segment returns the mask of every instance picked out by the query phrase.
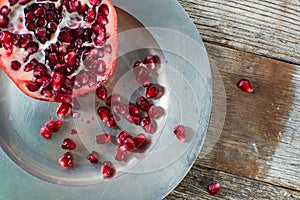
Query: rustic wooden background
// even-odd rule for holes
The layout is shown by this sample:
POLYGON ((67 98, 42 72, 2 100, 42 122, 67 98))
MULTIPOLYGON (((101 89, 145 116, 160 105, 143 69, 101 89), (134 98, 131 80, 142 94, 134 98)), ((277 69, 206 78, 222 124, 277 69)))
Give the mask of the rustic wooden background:
MULTIPOLYGON (((219 69, 225 86, 227 105, 226 117, 222 133, 216 145, 209 154, 203 158, 199 157, 191 170, 181 183, 165 199, 213 199, 205 191, 206 185, 216 180, 222 184, 221 192, 215 199, 300 199, 300 134, 298 129, 300 122, 300 41, 300 0, 178 0, 195 24, 205 44, 211 63, 219 69), (247 78, 251 80, 255 93, 249 94, 242 92, 236 88, 236 84, 240 78, 247 78)), ((210 128, 207 134, 212 135, 216 129, 210 128)), ((218 92, 219 88, 214 86, 214 92, 218 92)), ((213 106, 218 106, 216 101, 213 106)))

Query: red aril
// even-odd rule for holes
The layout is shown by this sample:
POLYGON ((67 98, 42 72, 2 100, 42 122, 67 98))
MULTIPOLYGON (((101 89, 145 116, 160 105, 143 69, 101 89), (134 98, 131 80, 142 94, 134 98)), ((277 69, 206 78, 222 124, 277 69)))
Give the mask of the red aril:
POLYGON ((118 135, 117 139, 117 143, 121 146, 124 145, 124 141, 129 138, 133 139, 132 138, 132 137, 128 132, 124 131, 123 131, 118 135))
POLYGON ((47 128, 46 127, 42 127, 40 130, 40 134, 46 139, 48 140, 51 139, 52 135, 52 131, 51 131, 47 128))
POLYGON ((45 123, 43 127, 40 129, 40 133, 44 138, 48 140, 51 139, 52 135, 52 133, 58 132, 60 129, 62 125, 62 121, 60 120, 52 121, 54 120, 49 120, 49 121, 45 123))
POLYGON ((108 107, 104 106, 101 106, 99 107, 97 112, 100 118, 103 122, 108 122, 108 121, 110 118, 110 109, 108 107))
POLYGON ((107 96, 107 92, 106 88, 102 85, 100 86, 96 89, 96 93, 97 97, 101 100, 106 100, 107 96))
POLYGON ((115 105, 112 105, 113 111, 113 112, 121 115, 125 115, 127 111, 127 106, 125 104, 119 103, 115 105))
POLYGON ((141 134, 137 135, 134 139, 135 145, 137 149, 138 149, 144 145, 146 141, 147 138, 146 138, 145 134, 141 134))
POLYGON ((94 151, 90 153, 87 157, 87 158, 90 162, 91 163, 95 164, 99 162, 100 157, 98 153, 94 151))
POLYGON ((57 110, 57 112, 56 112, 58 117, 60 118, 64 118, 68 115, 70 114, 71 110, 71 105, 69 103, 65 102, 64 102, 60 104, 57 110))
POLYGON ((163 108, 159 106, 158 107, 154 105, 151 105, 148 110, 148 112, 147 112, 149 117, 155 119, 157 119, 161 117, 165 114, 165 112, 163 108))
POLYGON ((143 130, 144 129, 146 133, 148 133, 152 134, 156 132, 157 128, 157 123, 153 120, 151 120, 150 124, 143 126, 143 130))
POLYGON ((220 192, 221 188, 221 187, 220 183, 216 182, 214 183, 213 183, 207 186, 207 188, 206 188, 208 193, 213 196, 215 196, 220 192))
POLYGON ((73 140, 72 140, 68 138, 67 138, 63 140, 62 145, 61 144, 62 149, 69 150, 74 150, 76 147, 76 145, 73 140))
POLYGON ((120 161, 124 161, 128 155, 128 151, 122 146, 119 146, 117 149, 117 150, 114 157, 116 159, 114 160, 120 161))
POLYGON ((149 55, 148 57, 147 55, 143 62, 147 67, 147 68, 151 70, 155 70, 159 69, 160 65, 160 58, 158 56, 154 55, 149 55))
POLYGON ((184 142, 186 139, 186 132, 187 132, 185 127, 183 125, 179 125, 174 128, 174 133, 179 141, 184 142))
POLYGON ((117 104, 121 102, 122 101, 122 97, 120 95, 116 94, 113 94, 111 95, 107 98, 105 102, 108 107, 109 105, 109 107, 115 104, 117 104))
POLYGON ((129 137, 123 141, 123 145, 124 147, 127 151, 131 151, 135 149, 136 145, 135 147, 135 142, 133 138, 131 137, 129 137))
POLYGON ((136 99, 136 105, 143 111, 147 112, 149 108, 151 105, 148 100, 144 97, 143 96, 136 99))
POLYGON ((127 108, 128 106, 128 110, 129 114, 134 115, 139 115, 140 113, 140 111, 138 107, 134 104, 130 102, 129 101, 127 108))
POLYGON ((69 102, 72 97, 85 94, 96 89, 109 78, 115 67, 118 48, 117 31, 117 18, 115 9, 110 0, 66 0, 62 1, 10 0, 9 2, 5 1, 0 3, 0 54, 6 56, 1 56, 0 61, 0 65, 9 77, 17 86, 21 90, 30 97, 41 100, 60 102, 69 102))
POLYGON ((66 152, 66 153, 62 155, 63 156, 59 159, 58 163, 61 168, 68 168, 73 167, 73 157, 72 153, 68 152, 66 152))
POLYGON ((116 128, 117 124, 117 116, 115 115, 110 115, 108 121, 106 122, 108 127, 113 129, 116 128))
POLYGON ((126 116, 126 120, 131 123, 136 125, 140 125, 141 119, 142 118, 138 115, 134 115, 128 114, 126 116))
POLYGON ((164 92, 164 88, 158 84, 151 84, 151 85, 147 87, 146 91, 146 95, 145 96, 150 99, 157 99, 163 96, 164 92))
POLYGON ((102 165, 102 173, 104 178, 107 179, 112 178, 115 174, 116 171, 114 165, 109 161, 104 161, 102 165))
POLYGON ((247 79, 242 79, 237 83, 237 87, 243 91, 248 93, 252 93, 253 91, 253 89, 249 80, 247 79))
POLYGON ((103 144, 107 143, 111 141, 111 137, 110 134, 106 133, 102 133, 104 134, 100 134, 96 136, 96 143, 99 144, 103 144))

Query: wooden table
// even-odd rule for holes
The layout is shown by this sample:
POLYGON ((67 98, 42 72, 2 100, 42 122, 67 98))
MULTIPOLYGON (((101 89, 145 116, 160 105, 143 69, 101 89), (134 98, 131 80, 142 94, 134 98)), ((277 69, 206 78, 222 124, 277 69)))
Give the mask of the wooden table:
MULTIPOLYGON (((203 158, 200 155, 191 170, 184 179, 165 199, 212 199, 205 190, 206 185, 216 180, 222 184, 222 190, 216 199, 300 199, 300 135, 299 131, 300 115, 300 84, 300 0, 178 0, 188 13, 198 29, 204 41, 212 66, 217 67, 224 83, 227 103, 224 127, 218 130, 210 125, 207 135, 213 135, 216 131, 221 131, 221 136, 210 153, 203 158), (251 80, 255 93, 248 94, 237 89, 236 84, 241 78, 247 78, 251 80)), ((219 104, 214 100, 213 107, 218 108, 219 104)), ((215 94, 219 91, 219 87, 214 87, 215 94)), ((214 124, 216 119, 212 118, 210 123, 214 124)), ((213 73, 214 80, 219 74, 213 73)))

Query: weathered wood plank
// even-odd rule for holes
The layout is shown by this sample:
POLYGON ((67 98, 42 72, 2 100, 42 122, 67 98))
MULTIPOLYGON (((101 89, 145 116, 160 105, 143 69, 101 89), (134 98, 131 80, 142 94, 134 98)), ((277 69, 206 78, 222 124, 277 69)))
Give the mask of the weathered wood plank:
POLYGON ((247 199, 251 200, 262 199, 290 200, 295 199, 300 199, 300 192, 293 191, 258 181, 247 178, 242 177, 228 173, 207 168, 196 165, 188 174, 184 180, 164 199, 169 200, 176 200, 180 199, 193 200, 199 199, 203 200, 205 199, 209 200, 214 199, 230 199, 234 200, 247 199), (213 198, 207 194, 205 189, 208 184, 212 183, 217 180, 221 183, 221 192, 217 196, 213 198))
MULTIPOLYGON (((227 113, 225 123, 220 137, 216 145, 213 149, 205 158, 198 160, 197 165, 201 165, 238 175, 251 178, 276 185, 291 188, 296 190, 300 190, 300 175, 299 171, 300 167, 300 135, 298 128, 300 125, 300 106, 299 102, 300 96, 299 88, 300 78, 300 67, 295 65, 289 64, 264 57, 206 43, 206 47, 213 66, 217 66, 222 75, 226 91, 227 107, 227 113), (251 94, 247 94, 239 90, 236 86, 238 80, 245 77, 249 78, 252 82, 255 92, 251 94)), ((213 134, 214 129, 210 129, 207 134, 213 134)), ((219 87, 215 87, 217 94, 219 87)))
POLYGON ((300 64, 300 25, 299 21, 300 15, 300 1, 296 0, 235 0, 178 0, 188 13, 197 27, 204 41, 218 44, 240 50, 293 63, 300 64))

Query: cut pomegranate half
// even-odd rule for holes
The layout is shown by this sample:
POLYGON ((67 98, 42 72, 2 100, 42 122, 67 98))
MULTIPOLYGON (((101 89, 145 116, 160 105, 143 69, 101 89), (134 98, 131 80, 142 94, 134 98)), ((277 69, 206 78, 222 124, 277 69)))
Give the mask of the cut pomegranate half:
POLYGON ((48 101, 61 102, 69 102, 72 97, 85 94, 96 89, 111 76, 115 66, 118 48, 117 29, 117 18, 115 9, 110 0, 91 0, 37 1, 10 1, 4 0, 0 2, 1 13, 0 20, 0 66, 19 89, 29 96, 36 99, 48 101))

